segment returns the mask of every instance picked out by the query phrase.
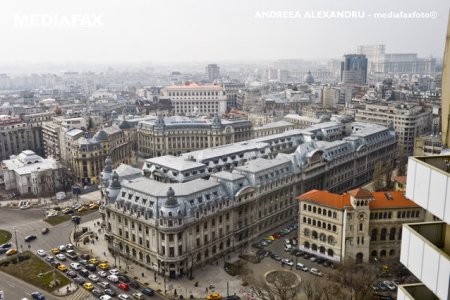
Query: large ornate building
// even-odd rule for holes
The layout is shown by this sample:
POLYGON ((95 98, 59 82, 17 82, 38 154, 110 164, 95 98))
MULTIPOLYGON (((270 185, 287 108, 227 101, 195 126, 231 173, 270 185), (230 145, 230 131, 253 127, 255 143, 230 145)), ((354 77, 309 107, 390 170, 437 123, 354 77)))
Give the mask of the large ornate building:
POLYGON ((166 87, 162 92, 164 97, 169 97, 174 111, 175 115, 192 115, 194 116, 198 114, 204 115, 223 114, 227 112, 227 97, 225 94, 224 88, 220 85, 202 85, 188 82, 183 85, 175 85, 166 87))
POLYGON ((160 115, 153 120, 139 121, 137 128, 137 154, 143 157, 156 157, 166 155, 178 155, 188 152, 247 140, 252 137, 252 125, 250 121, 244 120, 237 120, 235 121, 221 120, 216 113, 213 119, 209 120, 201 119, 192 119, 185 117, 176 116, 172 117, 164 117, 160 115))
MULTIPOLYGON (((109 156, 114 162, 114 168, 123 163, 130 164, 133 158, 130 144, 123 131, 114 125, 110 127, 106 127, 100 130, 91 138, 87 132, 82 137, 78 136, 66 144, 68 156, 66 163, 67 166, 75 176, 75 180, 85 185, 98 184, 101 182, 98 177, 104 166, 105 159, 109 156)), ((68 134, 72 133, 69 130, 68 134)))
POLYGON ((23 121, 19 118, 8 115, 0 115, 0 160, 8 159, 12 155, 17 155, 25 150, 32 150, 39 154, 43 155, 43 144, 42 133, 40 123, 27 122, 23 121))
POLYGON ((328 123, 305 130, 296 130, 262 138, 249 142, 243 142, 184 154, 179 157, 167 156, 146 160, 140 177, 122 179, 117 172, 112 170, 112 162, 108 162, 102 175, 103 189, 106 204, 102 211, 109 238, 109 248, 151 269, 172 277, 183 275, 200 264, 220 258, 236 247, 244 246, 259 235, 297 217, 298 206, 295 197, 312 189, 328 189, 339 192, 355 187, 371 179, 375 161, 391 159, 395 156, 395 133, 391 128, 354 122, 350 124, 328 123))
POLYGON ((312 190, 299 196, 299 249, 314 255, 339 262, 347 261, 366 262, 374 258, 399 259, 403 223, 420 222, 425 219, 425 211, 412 201, 406 198, 402 191, 379 192, 369 192, 363 189, 356 189, 343 194, 336 194, 319 190, 312 190))

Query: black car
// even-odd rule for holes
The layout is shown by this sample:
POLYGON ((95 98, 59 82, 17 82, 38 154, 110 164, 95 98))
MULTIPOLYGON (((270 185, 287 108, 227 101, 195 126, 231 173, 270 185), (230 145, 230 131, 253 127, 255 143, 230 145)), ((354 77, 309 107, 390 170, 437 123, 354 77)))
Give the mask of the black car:
POLYGON ((129 286, 135 289, 141 288, 140 287, 140 286, 138 282, 136 281, 131 281, 127 284, 129 284, 129 286))
POLYGON ((76 277, 74 280, 77 284, 82 285, 87 281, 83 278, 81 277, 76 277))
POLYGON ((92 293, 93 294, 97 297, 99 298, 105 294, 100 290, 96 288, 91 291, 92 293))
POLYGON ((94 271, 96 270, 96 266, 93 264, 87 264, 85 267, 86 269, 90 271, 94 271))
POLYGON ((118 277, 119 281, 123 282, 124 283, 129 283, 130 281, 129 277, 125 275, 119 275, 118 277))
POLYGON ((88 277, 89 275, 90 274, 88 270, 84 269, 83 269, 79 271, 79 274, 84 277, 88 277))
POLYGON ((150 288, 146 288, 141 291, 142 293, 142 294, 148 295, 146 296, 153 296, 154 294, 154 290, 153 290, 150 288))
POLYGON ((104 293, 108 295, 113 297, 117 295, 115 291, 112 289, 108 288, 104 290, 104 293))
POLYGON ((1 245, 0 248, 4 249, 8 249, 11 248, 12 244, 10 243, 5 243, 1 245))
POLYGON ((388 287, 382 282, 379 282, 378 285, 379 289, 383 291, 388 291, 388 287))
POLYGON ((60 262, 53 260, 52 262, 51 260, 51 265, 56 268, 61 264, 60 262))
POLYGON ((75 213, 74 212, 74 210, 72 209, 71 209, 64 211, 65 216, 66 215, 75 213))
POLYGON ((8 251, 10 249, 4 248, 0 248, 0 254, 2 254, 8 251))
POLYGON ((25 242, 29 242, 36 239, 37 237, 34 235, 30 235, 24 238, 25 242))

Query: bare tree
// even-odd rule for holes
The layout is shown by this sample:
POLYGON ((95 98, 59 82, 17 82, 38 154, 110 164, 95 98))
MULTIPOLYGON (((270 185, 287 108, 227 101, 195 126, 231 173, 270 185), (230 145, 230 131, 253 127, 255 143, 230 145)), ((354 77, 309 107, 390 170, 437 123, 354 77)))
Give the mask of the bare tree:
POLYGON ((398 176, 402 176, 406 175, 406 167, 408 159, 407 155, 406 155, 404 147, 398 147, 397 150, 397 161, 398 165, 397 170, 397 174, 398 176))
POLYGON ((393 187, 392 174, 393 176, 393 165, 391 160, 389 160, 385 162, 384 167, 384 176, 385 188, 389 190, 390 189, 393 187))
POLYGON ((303 290, 306 295, 308 300, 320 300, 322 296, 321 288, 319 284, 319 281, 315 280, 306 280, 308 281, 303 281, 302 284, 303 290))
POLYGON ((255 294, 257 298, 264 300, 291 300, 298 299, 300 292, 300 285, 297 277, 295 273, 287 272, 275 272, 268 275, 267 279, 270 283, 261 278, 257 279, 253 276, 247 276, 250 278, 247 278, 251 291, 255 294))
POLYGON ((375 265, 369 264, 363 264, 347 263, 338 265, 337 269, 334 276, 333 280, 340 285, 343 290, 348 290, 352 296, 351 299, 361 300, 369 298, 370 292, 370 285, 377 277, 377 269, 375 265))
POLYGON ((381 161, 377 161, 375 164, 374 168, 373 177, 373 185, 374 191, 378 191, 382 189, 384 186, 383 166, 383 162, 381 161))

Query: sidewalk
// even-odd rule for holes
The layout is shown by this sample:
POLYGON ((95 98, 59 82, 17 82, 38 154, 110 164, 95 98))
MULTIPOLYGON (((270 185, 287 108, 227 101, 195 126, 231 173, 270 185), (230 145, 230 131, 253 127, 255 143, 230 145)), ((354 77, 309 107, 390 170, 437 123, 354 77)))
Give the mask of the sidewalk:
MULTIPOLYGON (((193 271, 194 280, 190 280, 185 277, 178 279, 172 279, 166 278, 164 283, 164 279, 158 273, 155 283, 154 276, 154 272, 138 265, 131 263, 126 271, 125 261, 123 257, 117 257, 117 268, 124 272, 127 271, 127 276, 134 277, 144 286, 148 286, 156 291, 160 290, 163 295, 166 286, 166 296, 173 297, 176 290, 177 299, 182 294, 185 300, 191 295, 195 298, 200 299, 204 299, 213 292, 217 292, 223 296, 227 296, 227 281, 229 286, 229 295, 235 294, 241 296, 245 293, 245 288, 241 286, 241 280, 237 277, 233 277, 226 273, 223 268, 223 260, 218 261, 218 265, 214 264, 207 265, 193 271), (212 289, 207 288, 211 285, 216 286, 212 289), (198 287, 193 286, 198 281, 198 287)), ((92 231, 98 235, 98 240, 94 240, 94 244, 90 243, 85 245, 79 242, 78 249, 94 256, 101 260, 107 260, 112 267, 114 264, 114 257, 108 252, 107 243, 104 236, 104 230, 98 232, 100 227, 96 224, 100 219, 88 222, 82 224, 82 227, 87 227, 92 231)), ((230 255, 232 259, 237 258, 237 253, 230 255)))

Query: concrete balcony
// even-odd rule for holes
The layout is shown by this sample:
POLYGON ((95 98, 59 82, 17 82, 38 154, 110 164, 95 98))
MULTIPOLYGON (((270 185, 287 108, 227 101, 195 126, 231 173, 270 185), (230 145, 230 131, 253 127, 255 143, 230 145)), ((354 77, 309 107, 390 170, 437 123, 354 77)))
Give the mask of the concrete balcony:
POLYGON ((425 285, 421 284, 409 284, 407 285, 403 285, 399 286, 397 297, 397 300, 418 300, 422 299, 433 300, 439 300, 439 298, 430 291, 425 285))
POLYGON ((450 223, 450 156, 443 155, 441 156, 410 157, 408 161, 407 186, 406 191, 406 197, 410 199, 434 215, 447 223, 450 223))
MULTIPOLYGON (((403 225, 403 229, 401 251, 400 261, 436 296, 440 299, 448 299, 449 293, 450 259, 450 226, 444 222, 431 222, 429 223, 419 223, 403 225)), ((405 287, 403 291, 406 296, 407 291, 411 295, 418 295, 423 291, 415 287, 409 289, 410 293, 405 287)), ((424 297, 415 298, 412 296, 403 299, 435 299, 433 298, 424 297)))

